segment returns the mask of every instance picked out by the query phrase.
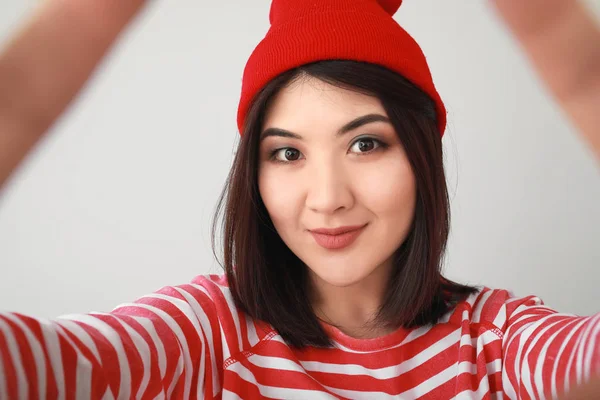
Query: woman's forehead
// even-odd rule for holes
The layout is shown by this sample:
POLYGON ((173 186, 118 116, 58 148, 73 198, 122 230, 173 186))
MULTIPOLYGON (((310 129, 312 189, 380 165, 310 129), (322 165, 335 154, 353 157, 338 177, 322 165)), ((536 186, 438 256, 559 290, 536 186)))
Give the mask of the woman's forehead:
POLYGON ((311 77, 296 81, 281 89, 274 97, 266 111, 263 129, 274 127, 300 132, 304 128, 313 128, 317 126, 330 126, 335 129, 360 115, 375 113, 386 115, 383 106, 378 98, 355 91, 338 87, 311 77))

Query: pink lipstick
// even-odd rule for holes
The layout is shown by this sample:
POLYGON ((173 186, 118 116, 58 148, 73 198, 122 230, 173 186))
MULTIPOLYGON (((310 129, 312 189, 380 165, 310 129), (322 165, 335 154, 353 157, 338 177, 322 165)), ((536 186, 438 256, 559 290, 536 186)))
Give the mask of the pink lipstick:
POLYGON ((354 242, 363 231, 367 224, 362 225, 352 226, 347 226, 330 229, 322 228, 309 230, 317 243, 321 246, 327 249, 334 250, 345 248, 354 242))

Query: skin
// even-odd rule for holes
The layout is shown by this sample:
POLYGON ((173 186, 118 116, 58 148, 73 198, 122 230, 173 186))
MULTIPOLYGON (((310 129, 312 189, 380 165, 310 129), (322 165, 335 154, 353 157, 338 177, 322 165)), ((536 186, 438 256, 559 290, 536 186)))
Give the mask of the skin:
POLYGON ((580 2, 573 0, 493 0, 491 2, 528 58, 533 69, 537 73, 538 77, 589 146, 590 151, 600 160, 600 100, 600 29, 593 17, 580 2))
MULTIPOLYGON (((0 189, 23 159, 72 101, 121 32, 146 2, 142 0, 43 0, 36 11, 0 51, 0 189)), ((600 160, 600 102, 600 31, 593 18, 580 3, 574 0, 488 0, 529 59, 538 77, 589 146, 590 151, 600 160)), ((598 396, 600 386, 597 379, 575 389, 566 399, 593 398, 598 396)), ((331 281, 342 282, 329 277, 331 281)))
POLYGON ((32 148, 71 103, 129 21, 143 8, 144 0, 43 0, 30 18, 1 49, 0 58, 0 189, 32 148))
POLYGON ((415 179, 408 158, 392 125, 388 122, 372 122, 340 135, 337 133, 344 125, 357 118, 371 114, 388 117, 379 99, 329 85, 314 78, 304 78, 281 90, 266 113, 263 129, 276 128, 294 133, 298 138, 267 136, 260 143, 259 189, 263 200, 277 231, 287 245, 309 267, 313 290, 314 304, 323 319, 335 321, 348 334, 364 336, 360 331, 366 329, 371 336, 382 332, 368 324, 378 309, 391 269, 391 257, 409 233, 414 214, 416 194, 415 179), (349 247, 334 250, 326 249, 317 244, 308 229, 361 225, 368 224, 360 236, 349 247))

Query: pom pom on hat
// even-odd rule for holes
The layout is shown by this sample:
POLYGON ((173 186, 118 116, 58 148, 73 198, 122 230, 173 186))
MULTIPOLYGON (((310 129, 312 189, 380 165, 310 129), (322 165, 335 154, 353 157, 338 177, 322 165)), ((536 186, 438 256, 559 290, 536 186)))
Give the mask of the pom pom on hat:
MULTIPOLYGON (((349 11, 354 3, 360 3, 360 1, 352 0, 320 0, 315 1, 305 0, 273 0, 270 7, 269 20, 271 25, 280 23, 284 20, 296 18, 302 15, 303 11, 315 12, 319 11, 337 9, 340 11, 349 11)), ((402 4, 402 0, 367 0, 367 1, 379 4, 390 16, 394 15, 402 4)))
POLYGON ((402 4, 402 0, 377 0, 377 1, 380 5, 389 15, 393 16, 397 11, 401 5, 402 4))
POLYGON ((400 74, 417 86, 431 97, 435 103, 439 133, 443 135, 446 123, 446 109, 434 85, 426 59, 417 43, 392 17, 402 4, 402 0, 272 0, 269 17, 271 26, 266 35, 253 51, 244 70, 237 120, 239 132, 243 134, 245 119, 252 100, 261 89, 273 79, 282 73, 308 63, 325 60, 353 60, 381 65, 400 74))

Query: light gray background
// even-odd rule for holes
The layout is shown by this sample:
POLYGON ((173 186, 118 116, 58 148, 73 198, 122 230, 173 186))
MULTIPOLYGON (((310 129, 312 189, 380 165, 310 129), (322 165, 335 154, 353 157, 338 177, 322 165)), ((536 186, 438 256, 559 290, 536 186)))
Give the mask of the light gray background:
MULTIPOLYGON (((154 1, 127 31, 68 113, 60 120, 3 191, 0 198, 0 309, 50 317, 77 312, 104 311, 164 286, 185 283, 198 274, 219 271, 210 250, 209 224, 216 201, 230 165, 237 138, 235 116, 243 68, 248 56, 268 29, 269 0, 219 2, 202 0, 162 1, 154 1)), ((419 41, 430 63, 434 79, 449 109, 449 128, 444 139, 453 218, 446 269, 449 276, 460 281, 513 290, 518 295, 536 294, 559 311, 587 314, 600 311, 600 252, 600 169, 588 149, 533 75, 513 39, 508 35, 486 1, 406 0, 395 18, 419 41)), ((0 1, 0 39, 2 44, 38 1, 6 0, 0 1)), ((600 16, 600 0, 587 0, 587 4, 600 16)))

